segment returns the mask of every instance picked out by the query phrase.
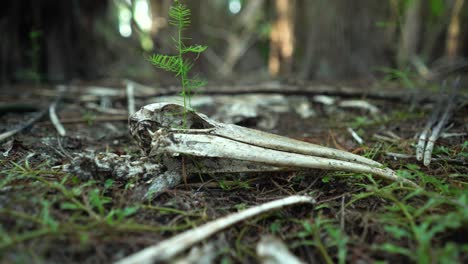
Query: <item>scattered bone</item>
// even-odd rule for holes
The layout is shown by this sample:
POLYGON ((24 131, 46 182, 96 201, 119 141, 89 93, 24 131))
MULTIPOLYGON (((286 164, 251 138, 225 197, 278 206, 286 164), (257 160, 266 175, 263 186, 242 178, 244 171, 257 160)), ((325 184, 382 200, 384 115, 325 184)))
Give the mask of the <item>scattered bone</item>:
POLYGON ((281 264, 285 263, 294 264, 299 264, 306 263, 299 259, 290 252, 285 244, 279 239, 275 237, 271 236, 263 236, 257 246, 256 250, 258 256, 262 258, 262 264, 281 264))
POLYGON ((338 106, 344 108, 354 108, 363 109, 369 111, 371 114, 375 115, 379 113, 380 112, 378 108, 372 104, 366 101, 362 100, 345 100, 340 102, 339 102, 338 106))
POLYGON ((400 159, 408 159, 413 158, 413 156, 408 154, 401 153, 387 152, 385 154, 390 157, 391 157, 395 160, 400 159))
POLYGON ((81 153, 74 157, 68 165, 64 166, 63 170, 73 174, 84 180, 94 179, 99 180, 112 179, 127 180, 137 177, 143 180, 147 180, 151 179, 156 175, 161 174, 162 167, 159 163, 152 162, 146 157, 135 159, 127 155, 119 155, 112 153, 104 153, 94 154, 92 151, 87 153, 81 153))
POLYGON ((10 139, 12 140, 9 140, 3 144, 2 145, 2 149, 3 151, 2 156, 4 157, 8 157, 10 152, 13 148, 15 140, 14 139, 10 139))
POLYGON ((49 116, 52 123, 60 136, 62 136, 62 137, 66 135, 66 131, 62 124, 61 123, 56 113, 56 109, 57 105, 54 101, 54 103, 50 105, 49 110, 49 116))
POLYGON ((146 105, 129 119, 130 132, 147 155, 156 157, 165 156, 178 156, 182 154, 202 158, 215 158, 240 160, 288 168, 307 168, 337 170, 342 170, 360 173, 370 173, 391 181, 401 182, 416 187, 417 185, 411 181, 397 176, 395 172, 389 169, 383 169, 381 164, 372 160, 347 152, 321 146, 234 125, 217 122, 201 114, 190 112, 187 118, 188 129, 176 129, 182 126, 182 119, 181 114, 184 106, 168 103, 146 105))
MULTIPOLYGON (((131 179, 137 179, 144 182, 148 185, 147 190, 142 198, 149 200, 156 196, 164 190, 174 187, 182 182, 182 168, 180 159, 168 157, 163 157, 159 160, 151 157, 145 157, 137 158, 126 155, 119 155, 112 153, 99 153, 90 152, 77 154, 71 161, 70 164, 64 165, 62 169, 75 175, 84 180, 94 179, 99 180, 112 179, 126 182, 131 179)), ((238 160, 204 159, 199 159, 193 158, 188 160, 185 168, 188 176, 192 176, 200 174, 233 173, 265 172, 268 171, 283 171, 288 169, 278 167, 238 160)))
POLYGON ((157 244, 146 248, 142 250, 116 262, 117 264, 146 263, 153 263, 157 261, 169 261, 178 254, 192 246, 192 245, 201 241, 222 230, 239 222, 263 213, 289 206, 302 203, 316 203, 312 197, 304 196, 290 196, 282 199, 272 201, 264 204, 258 205, 242 211, 228 215, 213 221, 206 223, 201 226, 195 228, 181 233, 173 237, 163 241, 157 244))
POLYGON ((217 112, 213 116, 214 119, 224 123, 237 124, 249 123, 249 120, 256 120, 256 126, 263 129, 269 130, 274 128, 278 121, 278 113, 289 112, 289 103, 285 96, 276 94, 277 95, 264 95, 252 94, 250 95, 242 95, 234 97, 219 97, 218 102, 220 106, 217 112))
POLYGON ((467 135, 467 133, 442 133, 441 132, 440 137, 446 139, 444 138, 457 137, 463 137, 467 135))
POLYGON ((324 105, 330 107, 335 105, 342 108, 352 108, 363 109, 374 115, 378 114, 380 111, 376 106, 372 104, 367 101, 361 100, 345 100, 337 102, 337 100, 333 97, 332 97, 325 95, 318 95, 313 97, 313 101, 324 105))
POLYGON ((188 256, 178 259, 173 262, 175 264, 209 264, 214 263, 214 259, 216 256, 215 245, 214 247, 213 243, 209 243, 207 244, 206 244, 201 247, 193 247, 190 251, 188 255, 188 256))
POLYGON ((307 97, 303 96, 291 96, 289 101, 291 105, 294 110, 302 119, 306 119, 317 115, 307 97))
MULTIPOLYGON (((431 161, 432 154, 435 143, 439 137, 442 130, 450 118, 457 103, 456 97, 459 86, 459 77, 453 82, 449 97, 445 100, 441 100, 437 103, 436 108, 429 119, 419 138, 418 144, 416 150, 416 158, 419 160, 423 160, 424 166, 429 166, 431 161), (444 106, 445 106, 443 113, 441 111, 444 106)), ((445 86, 445 82, 441 87, 441 94, 445 86)), ((441 99, 445 97, 440 96, 441 99)))
POLYGON ((336 101, 335 98, 329 96, 323 95, 318 95, 313 97, 313 101, 321 104, 330 106, 335 104, 336 101))
MULTIPOLYGON (((443 97, 438 97, 440 98, 435 107, 423 130, 420 135, 416 149, 416 159, 420 162, 423 158, 424 150, 426 146, 427 139, 431 132, 430 130, 435 123, 436 122, 441 110, 443 102, 443 97)), ((442 92, 442 87, 441 90, 442 92)))
MULTIPOLYGON (((213 106, 216 104, 214 97, 215 98, 219 98, 216 96, 206 96, 194 95, 190 100, 192 108, 197 109, 213 106)), ((152 103, 162 103, 164 102, 169 103, 182 104, 184 99, 180 96, 161 96, 159 97, 153 98, 149 101, 152 103)))
POLYGON ((129 116, 135 113, 136 111, 135 103, 134 90, 134 86, 133 82, 127 82, 126 87, 127 100, 128 114, 129 116))
MULTIPOLYGON (((286 96, 278 94, 253 94, 243 95, 232 96, 193 96, 191 99, 191 106, 195 109, 211 109, 214 113, 211 118, 224 123, 235 124, 249 124, 267 130, 273 129, 277 124, 280 113, 294 112, 305 119, 315 115, 315 113, 307 97, 303 96, 286 96)), ((163 96, 150 101, 156 103, 172 103, 181 104, 181 97, 171 96, 163 96)))
POLYGON ((356 142, 361 145, 365 142, 363 140, 352 128, 348 127, 347 130, 356 141, 356 142))

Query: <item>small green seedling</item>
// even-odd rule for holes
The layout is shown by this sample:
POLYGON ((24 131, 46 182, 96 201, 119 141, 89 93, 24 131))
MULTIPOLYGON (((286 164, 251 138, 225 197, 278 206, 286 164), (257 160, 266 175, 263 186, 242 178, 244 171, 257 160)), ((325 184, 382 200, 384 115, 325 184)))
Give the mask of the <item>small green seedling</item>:
POLYGON ((184 111, 183 114, 183 128, 187 128, 187 116, 190 106, 190 100, 195 90, 205 85, 206 82, 194 77, 195 78, 189 78, 189 73, 192 68, 194 61, 198 58, 201 53, 207 49, 207 46, 195 45, 186 46, 185 42, 183 41, 189 39, 182 34, 185 29, 187 29, 191 22, 190 17, 191 11, 183 4, 179 0, 175 0, 173 5, 169 11, 169 23, 177 28, 177 38, 173 38, 178 54, 176 55, 169 55, 155 54, 150 57, 150 61, 157 67, 166 71, 174 73, 176 77, 180 79, 182 90, 180 94, 183 98, 184 111), (195 59, 188 58, 188 53, 196 54, 195 59))

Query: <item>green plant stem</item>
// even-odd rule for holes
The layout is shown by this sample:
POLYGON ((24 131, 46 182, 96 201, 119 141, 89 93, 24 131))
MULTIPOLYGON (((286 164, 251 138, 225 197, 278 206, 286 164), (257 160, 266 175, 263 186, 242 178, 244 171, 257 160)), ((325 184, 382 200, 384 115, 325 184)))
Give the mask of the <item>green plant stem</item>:
MULTIPOLYGON (((187 127, 187 100, 186 81, 187 75, 186 77, 186 72, 184 69, 181 74, 181 78, 182 92, 184 109, 183 116, 183 128, 186 129, 187 127)), ((183 64, 182 47, 182 25, 179 25, 178 30, 178 47, 179 55, 178 55, 180 63, 183 64)), ((185 67, 182 64, 181 67, 185 67)))
POLYGON ((12 246, 18 243, 43 236, 56 232, 49 228, 42 228, 44 229, 39 229, 27 232, 14 237, 7 241, 2 243, 0 243, 0 249, 4 249, 12 246))
POLYGON ((319 230, 318 226, 314 232, 314 236, 315 246, 317 247, 325 262, 325 263, 329 264, 333 264, 334 263, 327 251, 325 247, 320 238, 320 235, 318 231, 319 230))
POLYGON ((40 177, 33 177, 35 178, 41 182, 45 184, 50 188, 51 188, 55 189, 59 191, 67 198, 79 208, 84 211, 88 213, 89 215, 97 220, 101 220, 102 218, 91 209, 76 199, 73 194, 68 191, 63 185, 53 184, 49 183, 48 181, 43 179, 40 177))
POLYGON ((0 214, 8 215, 13 217, 18 218, 29 221, 39 224, 45 224, 40 219, 35 216, 34 216, 24 213, 12 210, 6 209, 0 209, 0 214))

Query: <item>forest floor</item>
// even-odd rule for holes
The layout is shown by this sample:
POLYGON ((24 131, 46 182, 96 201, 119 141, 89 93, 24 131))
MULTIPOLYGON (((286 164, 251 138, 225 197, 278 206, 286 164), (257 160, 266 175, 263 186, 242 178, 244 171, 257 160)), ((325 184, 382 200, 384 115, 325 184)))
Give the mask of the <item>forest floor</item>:
MULTIPOLYGON (((127 180, 108 178, 85 179, 62 171, 62 166, 69 163, 76 154, 90 151, 132 155, 142 155, 128 131, 126 100, 121 88, 116 90, 118 95, 110 93, 102 95, 82 83, 82 89, 64 94, 57 112, 68 134, 60 138, 47 115, 30 128, 0 143, 0 263, 110 263, 179 233, 231 213, 279 198, 297 194, 308 194, 317 201, 312 205, 299 205, 259 215, 216 234, 202 243, 213 245, 212 254, 216 263, 258 263, 256 246, 262 236, 270 234, 284 241, 292 253, 307 263, 468 263, 468 104, 464 101, 459 103, 442 137, 437 140, 430 165, 425 166, 414 158, 417 139, 432 112, 435 102, 428 100, 421 102, 396 97, 390 100, 363 95, 341 97, 338 92, 331 98, 337 102, 352 99, 364 100, 378 109, 374 114, 365 109, 340 107, 339 103, 327 104, 312 95, 294 99, 308 104, 307 115, 292 111, 293 106, 282 112, 271 110, 267 98, 257 117, 245 119, 239 123, 253 128, 366 156, 386 165, 402 176, 417 182, 423 189, 416 189, 386 182, 365 174, 319 170, 267 173, 202 175, 194 177, 148 201, 141 200, 138 178, 127 180), (365 141, 361 145, 350 135, 350 127, 365 141), (107 110, 101 110, 102 105, 107 103, 107 110)), ((56 96, 55 88, 15 87, 1 96, 3 102, 21 102, 22 106, 1 113, 0 133, 10 130, 35 115, 34 109, 46 109, 56 96)), ((136 99, 138 108, 153 100, 148 97, 136 99)), ((202 108, 200 112, 212 116, 217 109, 202 108)))

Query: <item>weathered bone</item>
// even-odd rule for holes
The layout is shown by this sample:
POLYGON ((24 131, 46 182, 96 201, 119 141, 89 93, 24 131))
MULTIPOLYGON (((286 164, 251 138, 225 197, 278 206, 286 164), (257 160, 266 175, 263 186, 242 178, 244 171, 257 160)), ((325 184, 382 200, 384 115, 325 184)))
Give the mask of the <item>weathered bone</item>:
MULTIPOLYGON (((150 199, 165 190, 180 184, 183 178, 182 173, 182 167, 180 161, 172 157, 163 157, 159 161, 148 157, 134 157, 127 155, 119 155, 112 153, 102 153, 86 152, 77 154, 69 163, 61 168, 65 171, 71 173, 84 180, 88 180, 93 179, 102 181, 110 179, 126 182, 132 179, 144 184, 142 187, 147 191, 139 198, 150 199)), ((205 158, 201 159, 194 158, 185 164, 185 171, 187 175, 205 174, 214 173, 243 173, 263 171, 284 171, 289 169, 285 168, 241 160, 205 158)))
POLYGON ((397 176, 395 172, 386 168, 382 168, 381 164, 372 160, 347 152, 308 143, 235 125, 219 123, 202 114, 191 111, 187 113, 187 129, 182 129, 183 119, 183 106, 170 103, 157 103, 147 105, 130 117, 130 131, 147 155, 157 157, 167 155, 176 156, 181 154, 209 158, 233 159, 259 163, 277 167, 311 168, 337 170, 342 170, 361 173, 370 173, 392 181, 401 182, 416 187, 418 186, 411 181, 397 176))

